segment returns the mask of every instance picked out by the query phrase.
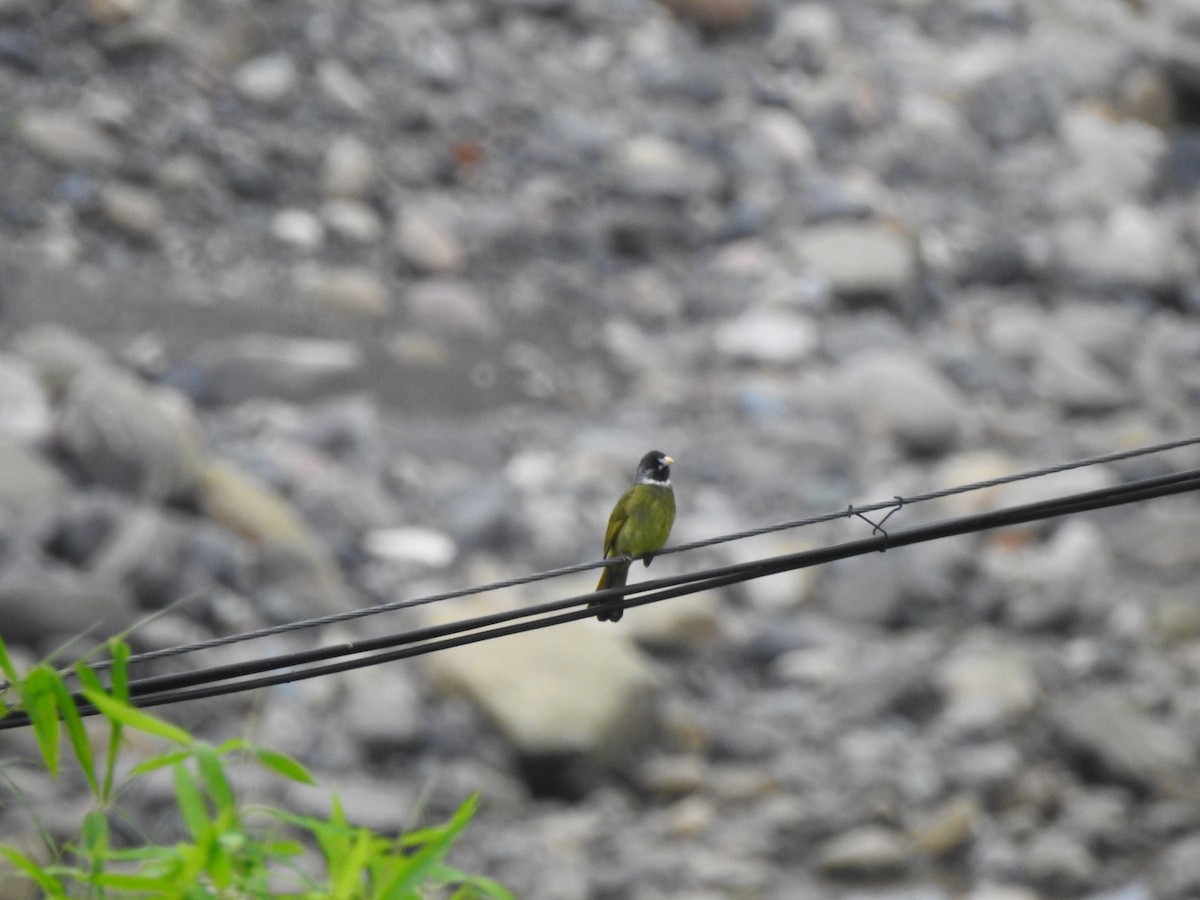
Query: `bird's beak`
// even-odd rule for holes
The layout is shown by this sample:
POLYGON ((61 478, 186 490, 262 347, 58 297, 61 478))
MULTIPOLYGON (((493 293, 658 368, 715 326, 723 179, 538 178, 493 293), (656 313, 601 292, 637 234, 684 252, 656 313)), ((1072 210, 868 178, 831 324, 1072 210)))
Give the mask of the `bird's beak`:
POLYGON ((668 456, 665 456, 664 459, 665 464, 669 465, 673 465, 676 461, 674 459, 668 456))

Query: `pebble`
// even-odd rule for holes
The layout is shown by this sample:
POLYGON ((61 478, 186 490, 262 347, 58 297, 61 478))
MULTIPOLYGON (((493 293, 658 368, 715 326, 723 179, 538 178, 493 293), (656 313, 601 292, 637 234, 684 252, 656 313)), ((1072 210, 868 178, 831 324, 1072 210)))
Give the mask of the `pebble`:
POLYGON ((94 366, 72 381, 63 399, 59 422, 59 440, 75 464, 90 480, 155 501, 189 497, 197 484, 201 455, 198 441, 199 427, 187 405, 171 392, 152 387, 119 370, 94 366))
POLYGON ((13 336, 11 343, 11 351, 28 362, 51 397, 58 399, 79 372, 96 365, 104 365, 110 360, 104 350, 74 331, 53 323, 43 322, 26 327, 13 336))
POLYGON ((372 530, 363 536, 363 549, 367 554, 386 560, 416 563, 429 568, 444 568, 452 563, 459 552, 453 540, 443 533, 431 529, 411 526, 372 530))
POLYGON ((371 91, 364 82, 341 61, 334 59, 321 60, 316 69, 316 82, 324 94, 343 110, 359 116, 367 115, 373 105, 374 99, 371 91))
POLYGON ((113 137, 79 114, 53 110, 29 110, 22 116, 19 127, 22 139, 29 147, 48 161, 62 166, 104 170, 114 168, 122 158, 121 146, 113 137))
POLYGON ((718 352, 734 362, 749 362, 764 365, 788 366, 797 364, 810 356, 818 347, 818 334, 814 323, 802 315, 766 310, 752 310, 737 319, 719 326, 713 334, 713 343, 718 352))
POLYGON ((818 848, 817 864, 824 874, 836 879, 870 879, 893 878, 902 874, 909 866, 910 853, 901 836, 890 829, 879 826, 870 825, 859 827, 834 837, 818 848))
POLYGON ((384 225, 381 218, 371 207, 358 201, 343 199, 334 199, 323 204, 320 210, 320 218, 330 233, 351 243, 367 245, 377 243, 384 234, 384 225))
POLYGON ((795 242, 795 251, 801 264, 811 273, 827 282, 835 295, 852 298, 867 295, 890 297, 902 294, 913 286, 919 270, 915 244, 912 239, 889 225, 870 222, 835 222, 808 229, 799 235, 795 242))
POLYGON ((431 278, 422 280, 412 285, 404 299, 404 307, 414 324, 435 334, 474 338, 484 340, 495 337, 499 329, 499 322, 484 297, 468 282, 451 278, 431 278))
MULTIPOLYGON (((1181 433, 1199 391, 1199 147, 1186 99, 1200 86, 1194 4, 911 0, 873 4, 672 0, 671 5, 512 0, 497 16, 478 3, 342 4, 337 11, 274 3, 213 18, 199 4, 102 1, 74 15, 38 15, 31 0, 0 0, 0 67, 16 136, 0 216, 0 623, 17 658, 33 661, 96 623, 96 638, 188 597, 131 639, 151 649, 375 601, 420 596, 589 559, 614 496, 595 460, 664 445, 677 457, 680 541, 1122 448, 1181 433), (117 378, 133 395, 92 402, 84 386, 117 378), (187 486, 191 454, 204 478, 187 486)), ((1191 897, 1195 895, 1194 713, 1196 524, 1189 497, 841 562, 634 610, 615 628, 588 621, 480 645, 472 689, 450 693, 429 667, 405 665, 278 687, 260 723, 342 795, 351 818, 396 833, 421 809, 435 822, 475 790, 485 799, 453 864, 497 879, 528 900, 829 896, 898 900, 1191 897), (863 829, 845 875, 825 874, 821 856, 863 829)), ((1077 471, 907 509, 890 523, 992 508, 1189 465, 1190 450, 1077 471)), ((820 546, 842 534, 835 524, 706 550, 731 561, 820 546)), ((247 783, 247 799, 327 815, 329 793, 289 787, 282 800, 247 783)), ((197 720, 198 737, 218 743, 247 708, 242 697, 197 720)), ((494 595, 485 612, 567 595, 549 581, 494 595)), ((66 834, 78 811, 56 789, 34 795, 66 834)), ((343 623, 319 644, 379 633, 373 619, 343 623)), ((310 637, 274 635, 267 653, 303 648, 310 637)), ((155 778, 151 806, 171 799, 170 777, 155 778)), ((649 576, 688 562, 682 555, 659 559, 649 576)), ((243 658, 218 647, 208 663, 243 658)))
POLYGON ((233 72, 233 87, 242 98, 254 104, 266 107, 283 106, 299 88, 299 74, 295 63, 289 54, 280 52, 257 57, 244 63, 233 72))
POLYGON ((1030 881, 1044 890, 1057 894, 1075 894, 1094 886, 1100 864, 1087 847, 1074 836, 1061 830, 1050 829, 1037 833, 1024 850, 1023 865, 1026 876, 1030 881))
POLYGON ((272 216, 270 227, 271 234, 279 241, 300 251, 310 253, 318 249, 324 241, 324 229, 320 219, 309 211, 295 208, 280 210, 272 216))
POLYGON ((57 499, 68 492, 69 484, 65 476, 40 454, 8 436, 1 436, 0 441, 0 509, 6 517, 18 517, 41 513, 57 499))
POLYGON ((1179 780, 1195 763, 1195 753, 1189 742, 1171 725, 1137 706, 1133 699, 1118 688, 1090 688, 1076 696, 1064 695, 1054 699, 1049 708, 1051 727, 1080 764, 1095 769, 1105 778, 1143 790, 1172 790, 1179 780))
POLYGON ((613 628, 603 629, 589 621, 523 633, 476 648, 460 648, 431 656, 429 666, 435 688, 443 693, 463 694, 485 713, 518 755, 533 763, 545 759, 543 771, 529 770, 533 791, 573 797, 594 784, 606 770, 634 762, 638 747, 651 738, 656 727, 656 680, 648 663, 613 628))
POLYGON ((107 222, 127 237, 138 242, 153 243, 160 239, 163 225, 163 211, 157 196, 151 191, 143 188, 114 182, 103 186, 99 192, 100 209, 107 222))
POLYGON ((386 316, 392 310, 392 298, 388 288, 377 274, 369 268, 357 266, 303 266, 296 271, 296 281, 301 292, 316 303, 340 313, 358 317, 379 318, 386 316))
POLYGON ((370 148, 357 137, 350 135, 343 135, 334 139, 325 152, 322 181, 325 198, 361 200, 370 192, 376 177, 375 157, 370 148))
POLYGON ((52 414, 46 390, 32 364, 19 355, 0 354, 0 435, 28 444, 37 444, 50 439, 53 423, 52 414))
POLYGON ((864 434, 870 439, 892 439, 909 452, 924 454, 941 454, 953 449, 966 413, 966 404, 961 392, 944 376, 915 355, 894 351, 864 353, 847 359, 835 374, 835 391, 845 406, 854 413, 864 434))
POLYGON ((270 334, 247 334, 200 345, 186 366, 168 374, 168 378, 191 392, 199 402, 219 404, 235 404, 254 397, 307 398, 334 390, 364 365, 364 353, 360 347, 350 341, 291 338, 270 334))
POLYGON ((395 240, 397 250, 403 260, 417 271, 424 274, 451 275, 462 271, 466 263, 466 252, 464 246, 451 229, 427 212, 417 209, 409 209, 402 214, 397 225, 395 240))
MULTIPOLYGON (((61 650, 64 643, 94 630, 106 634, 116 634, 128 628, 135 619, 134 605, 128 591, 119 585, 47 559, 24 553, 17 555, 9 553, 0 575, 0 614, 5 624, 5 641, 31 648, 42 654, 61 650)), ((87 647, 70 650, 68 656, 75 656, 87 647)))
POLYGON ((974 734, 1000 733, 1011 724, 1020 720, 1034 709, 1040 697, 1039 685, 1030 661, 1021 650, 972 645, 968 643, 954 651, 939 667, 938 683, 946 697, 942 720, 945 726, 955 731, 974 734))
POLYGON ((1156 891, 1154 895, 1169 898, 1184 898, 1196 895, 1200 890, 1200 835, 1190 835, 1172 843, 1164 850, 1160 870, 1161 874, 1156 881, 1156 891))
POLYGON ((716 190, 721 179, 720 172, 710 161, 703 159, 676 141, 650 134, 631 137, 619 150, 614 163, 616 184, 619 189, 639 197, 650 199, 681 200, 708 194, 716 190))

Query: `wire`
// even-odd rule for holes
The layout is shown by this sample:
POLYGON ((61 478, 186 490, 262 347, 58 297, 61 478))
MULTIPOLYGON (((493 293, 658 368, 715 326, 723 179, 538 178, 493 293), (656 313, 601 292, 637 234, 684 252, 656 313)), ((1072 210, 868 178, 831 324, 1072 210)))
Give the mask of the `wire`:
MULTIPOLYGON (((187 673, 130 680, 129 693, 138 706, 148 707, 240 692, 412 657, 593 616, 599 603, 604 609, 629 608, 765 576, 932 540, 1120 505, 1200 489, 1200 468, 1030 503, 921 525, 893 533, 880 529, 867 538, 789 554, 644 582, 381 637, 187 673), (314 664, 351 655, 357 658, 314 664)), ((19 711, 0 721, 0 730, 27 725, 30 719, 19 711)), ((97 712, 76 695, 82 716, 97 712)))
MULTIPOLYGON (((695 550, 715 545, 813 525, 887 509, 895 511, 904 506, 1004 485, 1076 469, 1115 462, 1200 444, 1200 435, 1072 461, 915 495, 862 505, 663 548, 654 554, 659 556, 695 550)), ((475 586, 270 626, 259 629, 131 655, 128 662, 135 663, 180 655, 299 630, 339 623, 382 613, 412 608, 486 592, 498 591, 541 581, 580 573, 616 564, 622 561, 612 558, 577 564, 475 586)), ((110 664, 106 661, 97 661, 93 666, 101 670, 110 664)))

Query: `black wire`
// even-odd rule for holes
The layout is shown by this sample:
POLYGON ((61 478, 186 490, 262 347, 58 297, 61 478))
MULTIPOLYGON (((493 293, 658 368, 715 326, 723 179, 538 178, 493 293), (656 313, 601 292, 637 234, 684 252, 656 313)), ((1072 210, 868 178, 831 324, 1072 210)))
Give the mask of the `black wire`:
MULTIPOLYGON (((863 514, 981 490, 1076 469, 1120 461, 1200 444, 1200 435, 1068 462, 906 497, 862 505, 663 548, 654 554, 661 556, 699 549, 719 544, 822 523, 863 514)), ((386 612, 402 610, 491 591, 497 591, 545 580, 579 573, 619 563, 618 559, 605 559, 563 567, 475 586, 270 626, 264 628, 131 655, 128 660, 130 664, 174 656, 304 629, 342 622, 386 612)), ((103 669, 111 665, 107 660, 94 662, 94 668, 103 669)))
MULTIPOLYGON (((146 707, 235 693, 398 660, 594 616, 598 600, 602 609, 629 608, 779 573, 917 543, 1151 499, 1200 489, 1200 468, 1080 493, 926 524, 901 531, 878 533, 866 538, 825 547, 614 588, 454 622, 366 640, 181 674, 131 680, 128 689, 137 706, 146 707), (357 658, 319 665, 308 665, 326 659, 362 654, 357 658), (257 677, 246 677, 283 668, 290 670, 257 677), (569 609, 587 603, 589 607, 569 609)), ((20 712, 0 721, 0 730, 28 725, 28 717, 20 712)), ((81 715, 96 714, 77 694, 81 715)))

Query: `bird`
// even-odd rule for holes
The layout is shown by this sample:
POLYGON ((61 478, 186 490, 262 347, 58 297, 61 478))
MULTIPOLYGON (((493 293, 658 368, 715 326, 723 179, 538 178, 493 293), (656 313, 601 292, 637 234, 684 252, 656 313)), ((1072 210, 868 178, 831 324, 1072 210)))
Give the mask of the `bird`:
MULTIPOLYGON (((658 450, 645 453, 638 464, 632 485, 618 500, 609 518, 603 546, 604 559, 619 558, 623 561, 603 569, 596 591, 625 585, 629 569, 634 557, 642 556, 645 566, 649 565, 654 555, 667 542, 675 517, 675 499, 670 477, 670 467, 675 460, 658 450)), ((599 621, 620 621, 623 608, 601 610, 596 616, 599 621)), ((602 606, 610 600, 591 601, 588 606, 602 606)))

